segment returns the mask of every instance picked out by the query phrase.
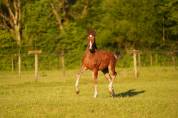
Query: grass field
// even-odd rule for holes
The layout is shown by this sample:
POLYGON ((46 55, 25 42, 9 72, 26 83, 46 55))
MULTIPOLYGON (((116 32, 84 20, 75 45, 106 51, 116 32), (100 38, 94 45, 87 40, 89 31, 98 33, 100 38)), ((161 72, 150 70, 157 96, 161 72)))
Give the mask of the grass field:
POLYGON ((33 72, 22 72, 22 78, 18 80, 18 76, 13 72, 0 72, 0 118, 49 118, 91 118, 178 118, 178 71, 172 67, 150 67, 140 69, 140 76, 137 80, 133 78, 133 74, 132 69, 123 69, 119 68, 117 71, 119 75, 116 80, 114 84, 116 94, 115 98, 110 97, 108 91, 108 82, 104 78, 103 74, 99 72, 99 83, 98 88, 99 94, 97 98, 93 98, 93 84, 90 71, 86 72, 82 77, 80 83, 80 95, 76 95, 74 90, 75 76, 76 70, 68 70, 65 77, 61 76, 61 72, 55 71, 40 71, 40 79, 37 81, 34 80, 33 72))

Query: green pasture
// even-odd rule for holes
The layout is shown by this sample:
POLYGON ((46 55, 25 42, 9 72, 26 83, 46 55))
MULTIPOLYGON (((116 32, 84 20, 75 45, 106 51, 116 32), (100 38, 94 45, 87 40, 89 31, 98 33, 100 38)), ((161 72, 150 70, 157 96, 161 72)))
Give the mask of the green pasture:
POLYGON ((99 94, 97 98, 93 98, 93 83, 91 77, 91 72, 87 71, 81 78, 80 85, 80 94, 78 95, 75 94, 74 86, 75 80, 75 74, 78 70, 67 70, 65 78, 62 74, 62 71, 40 71, 38 82, 34 80, 34 76, 32 71, 27 71, 23 72, 20 80, 15 72, 0 72, 0 118, 68 118, 178 118, 178 70, 172 67, 148 67, 146 68, 140 68, 140 74, 139 79, 134 79, 133 73, 131 68, 117 68, 118 75, 114 85, 116 96, 115 98, 110 97, 107 89, 108 83, 105 79, 102 73, 99 73, 99 81, 98 90, 99 94))

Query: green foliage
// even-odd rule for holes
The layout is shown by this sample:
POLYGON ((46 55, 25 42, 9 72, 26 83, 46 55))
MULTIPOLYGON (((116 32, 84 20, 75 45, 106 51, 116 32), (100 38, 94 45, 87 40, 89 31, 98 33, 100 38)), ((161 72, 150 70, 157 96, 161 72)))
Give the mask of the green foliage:
MULTIPOLYGON (((25 53, 29 50, 36 49, 40 49, 46 54, 58 54, 62 51, 65 50, 66 63, 69 68, 78 64, 79 64, 86 46, 86 30, 92 28, 96 30, 96 41, 99 48, 115 51, 119 50, 124 53, 127 50, 133 48, 144 50, 177 50, 178 28, 178 14, 177 10, 178 6, 178 0, 136 0, 132 1, 126 0, 96 0, 98 1, 90 0, 64 0, 64 5, 62 1, 52 0, 32 0, 28 1, 22 0, 22 41, 21 52, 25 53), (53 2, 63 25, 63 29, 59 31, 59 25, 54 14, 50 5, 53 2), (165 41, 162 41, 163 23, 163 17, 165 20, 164 28, 165 30, 165 41)), ((0 32, 1 47, 5 47, 9 46, 12 49, 12 38, 6 29, 1 29, 0 32)), ((6 53, 18 53, 18 48, 13 43, 14 50, 5 50, 1 48, 0 51, 6 53)), ((0 25, 2 23, 0 19, 0 25)), ((1 11, 3 9, 0 7, 1 11)), ((0 6, 2 6, 1 2, 0 6)))

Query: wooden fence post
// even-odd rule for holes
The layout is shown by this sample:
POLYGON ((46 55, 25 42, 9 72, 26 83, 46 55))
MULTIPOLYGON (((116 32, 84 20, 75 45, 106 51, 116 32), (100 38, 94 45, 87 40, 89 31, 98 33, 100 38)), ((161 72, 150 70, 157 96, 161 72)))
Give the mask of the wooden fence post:
POLYGON ((141 67, 141 53, 138 53, 138 66, 141 67))
POLYGON ((14 72, 14 58, 12 54, 11 59, 11 71, 14 72))
POLYGON ((133 50, 133 56, 134 68, 134 73, 136 80, 138 78, 138 74, 137 63, 137 55, 136 50, 133 50))
POLYGON ((170 53, 171 55, 172 60, 172 64, 176 70, 176 52, 174 51, 170 53))
POLYGON ((62 68, 63 76, 65 76, 65 65, 64 54, 64 50, 62 50, 61 55, 61 60, 62 68))
POLYGON ((158 66, 158 54, 156 52, 155 57, 155 65, 158 66))
POLYGON ((35 58, 35 80, 36 80, 40 79, 38 77, 38 55, 43 51, 39 50, 35 50, 31 51, 28 51, 28 54, 34 54, 35 58))
POLYGON ((137 57, 139 55, 140 51, 138 50, 132 49, 134 50, 130 50, 129 53, 133 54, 133 59, 134 71, 134 75, 137 80, 138 78, 138 71, 137 64, 138 64, 137 60, 138 62, 137 57))
POLYGON ((21 79, 21 54, 19 52, 18 57, 18 71, 19 79, 21 79))
POLYGON ((150 55, 150 65, 153 66, 153 56, 151 52, 150 55))

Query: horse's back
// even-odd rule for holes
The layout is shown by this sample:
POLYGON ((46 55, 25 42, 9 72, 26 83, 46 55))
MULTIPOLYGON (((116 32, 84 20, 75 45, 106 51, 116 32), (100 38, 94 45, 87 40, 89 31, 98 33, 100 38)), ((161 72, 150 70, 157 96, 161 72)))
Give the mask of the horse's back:
POLYGON ((99 57, 103 60, 107 60, 112 61, 116 60, 115 55, 114 57, 114 53, 107 51, 102 50, 98 50, 96 53, 96 56, 98 52, 98 57, 99 57))
POLYGON ((98 50, 100 51, 96 52, 96 55, 98 52, 98 57, 101 61, 100 62, 99 68, 100 70, 104 69, 109 68, 109 66, 113 68, 115 68, 115 65, 117 60, 114 55, 114 53, 108 51, 98 50))

